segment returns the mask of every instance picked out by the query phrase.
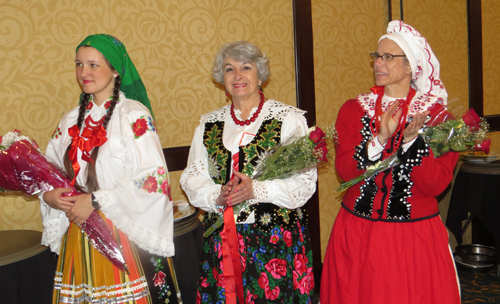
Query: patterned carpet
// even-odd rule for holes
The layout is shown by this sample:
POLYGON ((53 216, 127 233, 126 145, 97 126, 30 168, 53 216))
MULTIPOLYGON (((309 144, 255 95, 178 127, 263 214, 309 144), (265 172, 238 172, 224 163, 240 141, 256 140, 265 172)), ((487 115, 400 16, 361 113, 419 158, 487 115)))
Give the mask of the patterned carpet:
POLYGON ((462 295, 462 303, 465 304, 494 303, 500 303, 500 278, 496 278, 496 269, 484 274, 480 273, 477 274, 465 272, 458 269, 462 295))

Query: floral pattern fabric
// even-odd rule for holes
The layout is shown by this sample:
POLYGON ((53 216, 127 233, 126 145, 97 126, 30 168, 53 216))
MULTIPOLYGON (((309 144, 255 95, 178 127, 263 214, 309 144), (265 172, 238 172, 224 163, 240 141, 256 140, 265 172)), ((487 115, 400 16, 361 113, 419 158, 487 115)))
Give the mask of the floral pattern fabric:
POLYGON ((148 192, 149 193, 153 193, 155 192, 165 194, 171 201, 171 187, 169 181, 168 172, 165 167, 157 167, 159 168, 147 176, 140 179, 134 180, 134 183, 137 188, 148 192))
POLYGON ((133 131, 135 139, 139 139, 140 138, 148 131, 156 132, 156 126, 154 121, 151 116, 146 116, 144 115, 131 124, 133 131))
MULTIPOLYGON (((298 223, 291 230, 287 230, 276 224, 268 233, 261 231, 256 224, 237 225, 239 248, 243 278, 243 284, 245 300, 245 304, 276 303, 311 303, 314 286, 312 251, 309 239, 308 230, 298 223)), ((221 234, 215 233, 205 240, 203 247, 202 262, 200 273, 200 283, 198 288, 197 303, 209 303, 216 304, 225 302, 224 266, 222 260, 222 240, 221 234)))

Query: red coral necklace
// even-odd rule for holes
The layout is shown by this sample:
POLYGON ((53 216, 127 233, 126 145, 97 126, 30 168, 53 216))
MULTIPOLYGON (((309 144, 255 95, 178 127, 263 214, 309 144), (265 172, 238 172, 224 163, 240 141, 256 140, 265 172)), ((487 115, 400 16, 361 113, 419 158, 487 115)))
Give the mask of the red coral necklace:
POLYGON ((254 114, 253 113, 252 117, 244 121, 239 120, 236 116, 234 110, 234 104, 231 104, 230 111, 231 116, 235 124, 242 126, 247 125, 249 125, 256 120, 262 109, 265 100, 264 95, 260 89, 259 91, 259 95, 260 93, 261 99, 258 108, 254 114))

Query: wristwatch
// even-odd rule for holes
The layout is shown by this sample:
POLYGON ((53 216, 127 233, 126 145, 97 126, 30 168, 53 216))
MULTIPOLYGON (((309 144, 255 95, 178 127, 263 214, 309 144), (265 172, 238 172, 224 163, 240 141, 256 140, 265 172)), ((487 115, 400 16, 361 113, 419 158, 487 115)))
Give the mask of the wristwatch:
POLYGON ((93 207, 97 210, 99 210, 101 207, 99 203, 93 193, 91 195, 92 200, 91 203, 93 207))

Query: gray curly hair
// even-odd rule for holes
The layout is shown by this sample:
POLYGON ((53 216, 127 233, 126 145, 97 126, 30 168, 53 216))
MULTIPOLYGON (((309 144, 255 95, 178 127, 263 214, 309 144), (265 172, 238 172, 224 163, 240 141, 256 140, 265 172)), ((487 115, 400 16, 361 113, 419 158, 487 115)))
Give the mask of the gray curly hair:
POLYGON ((219 84, 224 84, 223 66, 225 58, 228 57, 234 60, 242 62, 248 62, 255 63, 257 67, 258 77, 264 83, 270 76, 269 61, 265 54, 261 52, 257 46, 247 41, 236 41, 222 46, 215 57, 212 70, 212 76, 219 84))

